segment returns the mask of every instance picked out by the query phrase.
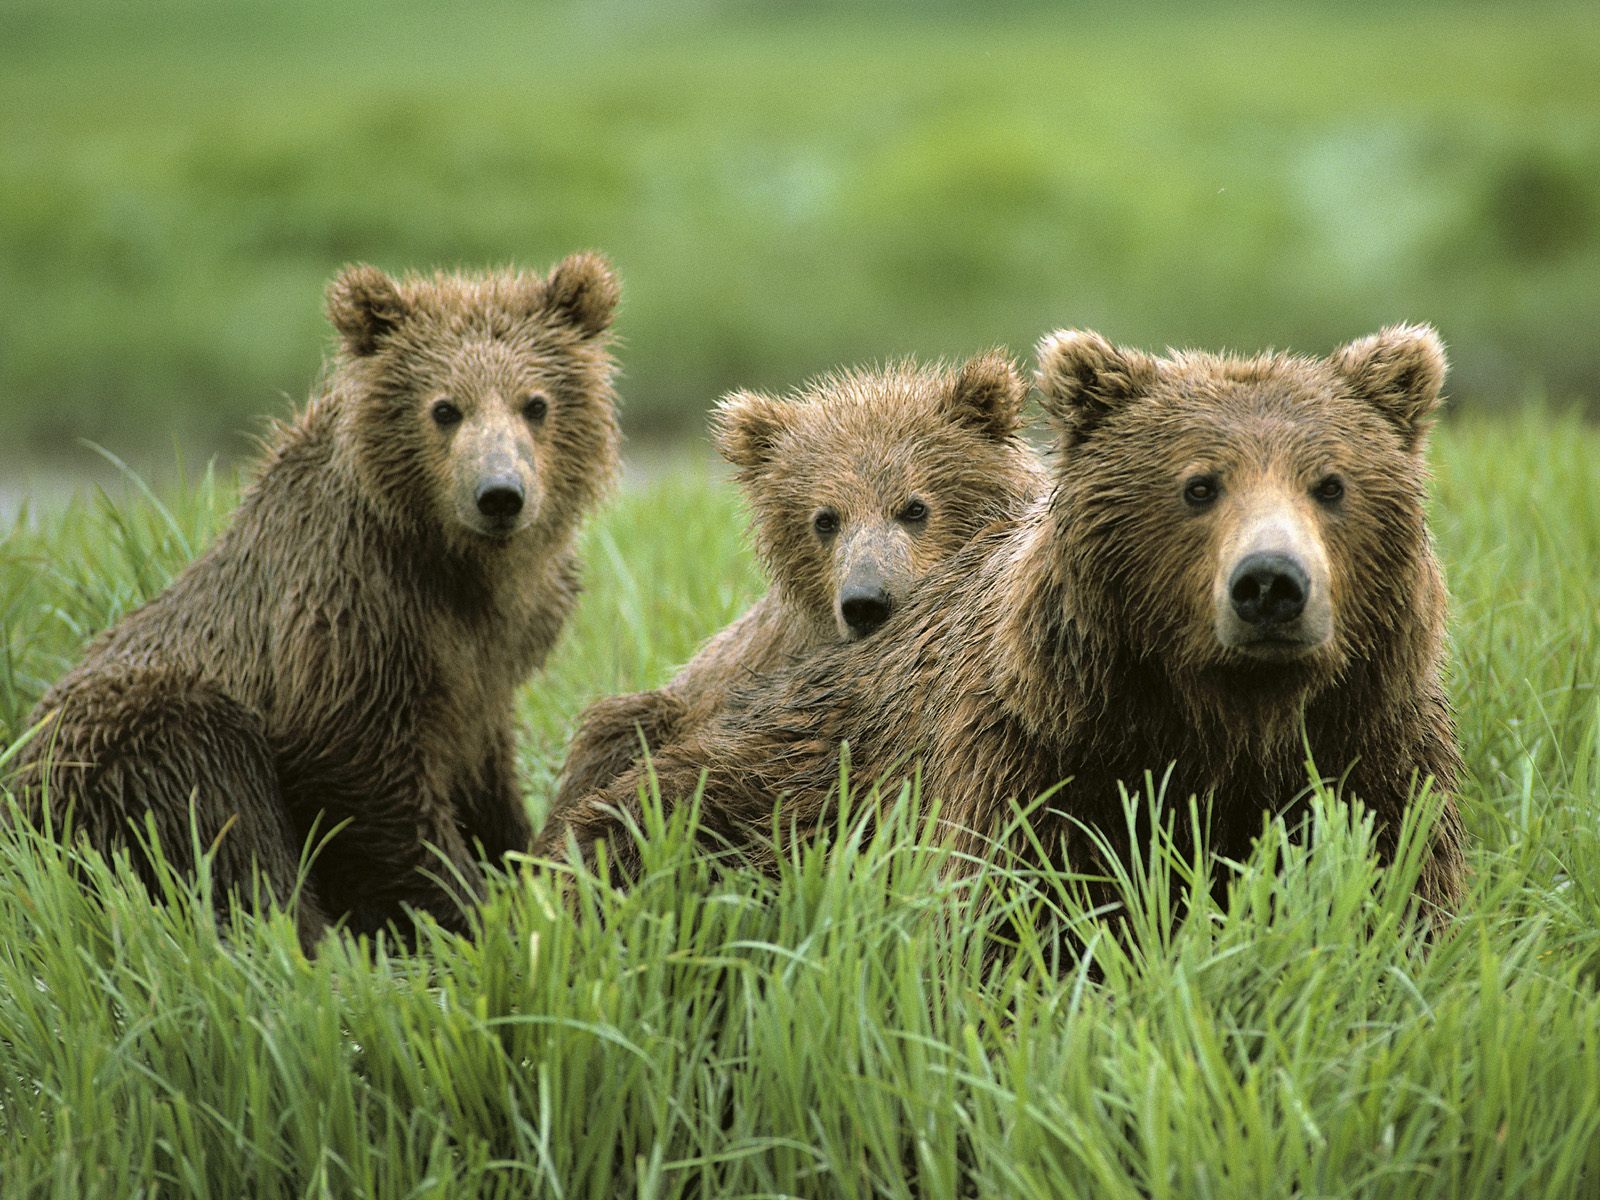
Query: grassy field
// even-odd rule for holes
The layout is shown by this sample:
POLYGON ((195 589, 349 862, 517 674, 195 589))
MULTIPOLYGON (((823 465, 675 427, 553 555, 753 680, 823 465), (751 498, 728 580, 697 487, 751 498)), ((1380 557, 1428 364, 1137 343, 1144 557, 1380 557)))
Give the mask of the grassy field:
POLYGON ((902 353, 961 355, 998 341, 1019 347, 1063 323, 1095 327, 1128 344, 1281 345, 1319 353, 1390 320, 1434 320, 1455 348, 1454 394, 1464 403, 1496 406, 1543 387, 1560 402, 1600 390, 1600 46, 1587 2, 1220 4, 747 4, 689 0, 459 4, 210 0, 8 0, 0 6, 0 417, 0 473, 31 454, 93 466, 74 439, 87 436, 158 469, 176 440, 196 456, 245 450, 258 413, 305 391, 331 338, 319 314, 322 288, 342 262, 365 258, 391 270, 513 261, 542 265, 586 245, 612 253, 623 277, 627 418, 632 430, 695 428, 714 395, 733 386, 787 387, 821 368, 902 353))
MULTIPOLYGON (((1378 873, 1361 820, 1334 802, 1320 805, 1313 853, 1271 828, 1219 907, 1203 888, 1175 932, 1163 920, 1168 872, 1194 872, 1192 848, 1155 845, 1126 871, 1129 941, 1094 936, 1088 964, 1051 964, 1041 946, 989 964, 972 894, 940 878, 938 848, 905 813, 867 841, 849 831, 793 860, 777 883, 713 870, 687 853, 681 824, 657 836, 644 883, 626 897, 584 880, 579 921, 558 907, 549 879, 527 876, 498 883, 474 943, 429 931, 414 958, 336 941, 307 963, 284 921, 243 919, 222 938, 193 899, 154 908, 109 865, 8 833, 0 838, 0 1189, 6 1196, 668 1196, 1349 1197, 1592 1197, 1600 1186, 1600 543, 1600 431, 1529 411, 1514 419, 1457 419, 1437 438, 1434 522, 1455 594, 1451 682, 1471 776, 1460 799, 1472 834, 1472 895, 1451 937, 1428 952, 1401 919, 1410 868, 1378 873)), ((758 590, 730 490, 690 471, 624 495, 587 533, 590 592, 549 669, 522 697, 531 803, 540 805, 571 719, 589 697, 658 681, 758 590)), ((0 747, 18 736, 27 707, 90 633, 159 588, 220 522, 233 492, 207 477, 153 499, 41 514, 0 549, 0 747)), ((990 875, 1017 904, 1040 892, 1071 906, 1055 879, 990 875)))

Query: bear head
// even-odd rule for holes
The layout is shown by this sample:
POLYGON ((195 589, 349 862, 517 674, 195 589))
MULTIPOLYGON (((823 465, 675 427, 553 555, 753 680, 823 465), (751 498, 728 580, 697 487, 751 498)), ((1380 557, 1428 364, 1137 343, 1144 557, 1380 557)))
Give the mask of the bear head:
POLYGON ((1043 480, 1034 454, 1020 435, 1026 387, 1009 358, 995 350, 953 369, 898 363, 883 369, 846 371, 815 379, 787 399, 740 391, 723 398, 713 420, 720 453, 734 466, 751 513, 755 547, 776 590, 828 639, 854 640, 872 633, 902 604, 914 582, 969 541, 986 523, 1034 494, 1043 480))
POLYGON ((388 515, 423 532, 439 532, 456 548, 487 551, 532 539, 558 540, 615 478, 619 443, 607 336, 619 292, 610 266, 596 255, 576 254, 560 262, 547 276, 513 270, 394 279, 370 265, 349 266, 329 286, 326 309, 341 339, 334 390, 344 397, 341 428, 365 489, 388 515))
POLYGON ((1187 352, 1158 357, 1113 345, 1093 332, 1061 331, 1045 337, 1038 348, 1038 383, 1071 469, 1060 477, 1053 501, 1061 553, 1081 622, 1114 638, 1122 649, 1217 703, 1277 703, 1338 679, 1357 662, 1388 654, 1409 629, 1427 635, 1442 622, 1442 584, 1425 524, 1425 434, 1446 370, 1443 347, 1431 327, 1397 326, 1345 346, 1324 360, 1273 353, 1251 358, 1187 352))

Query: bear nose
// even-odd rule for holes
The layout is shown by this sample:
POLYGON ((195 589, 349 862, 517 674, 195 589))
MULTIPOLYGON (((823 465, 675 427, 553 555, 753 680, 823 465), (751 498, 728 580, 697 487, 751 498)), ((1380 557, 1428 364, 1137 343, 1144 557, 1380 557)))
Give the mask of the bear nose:
POLYGON ((893 608, 890 596, 880 586, 846 591, 841 598, 840 609, 846 623, 852 632, 858 636, 865 636, 875 630, 887 620, 893 608))
POLYGON ((1233 610, 1248 625, 1260 627, 1284 624, 1297 618, 1305 608, 1309 589, 1307 573, 1292 557, 1278 553, 1256 553, 1246 557, 1235 570, 1230 581, 1229 589, 1233 610))
POLYGON ((514 478, 499 477, 483 481, 479 486, 475 496, 476 506, 482 515, 491 519, 504 521, 516 517, 522 509, 524 502, 524 493, 521 484, 514 478))

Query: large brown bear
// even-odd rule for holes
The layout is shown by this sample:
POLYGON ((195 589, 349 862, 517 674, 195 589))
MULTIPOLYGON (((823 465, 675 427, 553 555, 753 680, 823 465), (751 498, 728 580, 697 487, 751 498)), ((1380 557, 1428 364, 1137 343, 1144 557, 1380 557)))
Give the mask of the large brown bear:
MULTIPOLYGON (((1061 457, 1053 489, 1023 516, 995 524, 928 579, 871 642, 818 649, 804 664, 757 680, 691 739, 662 749, 653 764, 665 799, 688 795, 707 771, 702 811, 707 838, 745 846, 756 862, 770 862, 773 801, 784 796, 780 828, 804 836, 830 821, 842 745, 848 740, 855 781, 892 780, 921 763, 923 797, 940 800, 961 850, 978 851, 1008 825, 1014 801, 1026 802, 1067 781, 1029 820, 1047 859, 1091 871, 1097 863, 1074 819, 1126 843, 1119 788, 1171 768, 1170 795, 1212 797, 1211 844, 1220 855, 1243 856, 1268 811, 1293 810, 1307 791, 1306 757, 1373 808, 1388 851, 1418 782, 1430 776, 1448 798, 1461 767, 1440 673, 1446 594, 1424 519, 1424 434, 1446 370, 1442 347, 1431 328, 1396 327, 1346 346, 1324 361, 1276 354, 1247 359, 1191 352, 1160 358, 1112 346, 1094 333, 1058 332, 1041 343, 1039 383, 1059 431, 1061 457)), ((622 834, 617 813, 637 810, 640 776, 632 774, 573 808, 567 824, 586 851, 601 837, 624 876, 638 869, 637 846, 622 834)), ((1463 831, 1454 806, 1446 802, 1419 885, 1425 905, 1446 910, 1459 896, 1463 831)))
POLYGON ((615 475, 618 441, 607 339, 618 287, 602 259, 576 254, 545 276, 510 272, 393 280, 370 266, 349 267, 330 286, 327 311, 343 342, 323 390, 291 424, 277 431, 265 463, 225 532, 159 596, 92 642, 83 661, 42 699, 18 783, 36 819, 70 824, 102 850, 128 846, 148 872, 131 832, 151 817, 169 861, 192 869, 190 808, 199 846, 214 846, 218 894, 250 890, 255 870, 274 900, 288 902, 307 835, 330 836, 297 903, 301 934, 309 945, 330 918, 345 916, 352 931, 373 931, 415 907, 456 928, 482 879, 479 858, 527 848, 530 832, 513 760, 513 691, 546 657, 578 593, 574 529, 615 475))
MULTIPOLYGON (((662 689, 608 698, 591 705, 580 718, 552 809, 554 815, 615 779, 641 758, 641 736, 652 749, 682 738, 720 709, 735 685, 828 643, 868 637, 903 603, 914 583, 968 542, 988 521, 1017 510, 1043 488, 1046 477, 1034 451, 1020 436, 1027 388, 1008 357, 995 351, 972 358, 955 371, 902 363, 883 370, 843 372, 815 380, 787 401, 742 391, 723 400, 715 416, 717 448, 736 469, 752 518, 754 544, 773 587, 745 615, 711 639, 685 668, 662 689)), ((551 820, 540 844, 546 849, 563 837, 559 820, 551 820)))

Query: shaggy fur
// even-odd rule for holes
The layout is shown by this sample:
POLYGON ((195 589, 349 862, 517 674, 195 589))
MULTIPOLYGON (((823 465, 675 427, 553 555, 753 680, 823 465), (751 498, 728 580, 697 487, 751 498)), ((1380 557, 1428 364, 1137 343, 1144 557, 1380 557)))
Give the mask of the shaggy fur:
MULTIPOLYGON (((955 371, 902 363, 884 370, 848 372, 821 378, 787 400, 743 392, 725 398, 715 416, 716 445, 736 470, 752 519, 756 550, 773 588, 737 621, 711 639, 680 673, 660 690, 608 698, 591 705, 579 720, 553 810, 556 815, 632 767, 641 756, 641 741, 653 749, 686 736, 723 706, 729 692, 743 681, 794 660, 817 646, 871 635, 864 621, 882 620, 908 597, 912 584, 968 542, 987 522, 1018 509, 1043 488, 1045 476, 1035 454, 1019 434, 1027 388, 1008 357, 994 351, 971 359, 955 371), (878 606, 852 628, 843 606, 847 597, 870 594, 878 606), (836 528, 818 531, 818 515, 829 514, 836 528)), ((564 837, 559 820, 551 820, 540 844, 547 849, 564 837)))
MULTIPOLYGON (((1223 856, 1243 856, 1268 811, 1293 811, 1307 792, 1306 757, 1374 809, 1387 853, 1419 779, 1430 776, 1448 797, 1461 771, 1449 708, 1439 679, 1446 592, 1425 524, 1423 436, 1444 375, 1443 351, 1431 329, 1399 327, 1345 347, 1326 361, 1274 354, 1249 359, 1188 352, 1162 359, 1112 346, 1094 334, 1058 333, 1041 343, 1039 382, 1061 438, 1054 488, 1023 514, 995 524, 920 585, 908 606, 868 643, 821 648, 802 664, 755 681, 692 738, 662 749, 653 762, 665 799, 688 796, 707 772, 702 810, 707 837, 743 847, 756 863, 771 863, 772 803, 783 796, 780 829, 804 838, 830 822, 841 748, 848 740, 854 780, 895 782, 920 763, 923 797, 940 800, 960 850, 977 851, 1009 824, 1012 800, 1028 801, 1068 781, 1030 820, 1046 859, 1092 872, 1097 864, 1074 819, 1126 844, 1119 787, 1171 769, 1169 795, 1212 797, 1211 845, 1223 856), (1268 502, 1321 558, 1329 622, 1321 643, 1241 649, 1223 642, 1216 579, 1242 527, 1268 502)), ((621 830, 619 814, 638 812, 639 773, 574 806, 567 825, 589 854, 600 838, 625 877, 638 869, 637 848, 621 830)), ((1447 802, 1419 886, 1425 904, 1444 910, 1457 899, 1462 869, 1460 820, 1447 802)), ((1022 838, 1014 848, 1031 859, 1037 852, 1022 838)))
POLYGON ((526 847, 530 832, 513 762, 513 689, 544 661, 578 593, 574 529, 614 477, 618 441, 606 333, 618 293, 609 267, 595 256, 567 258, 546 277, 512 272, 392 280, 371 267, 350 267, 330 286, 327 309, 343 343, 323 390, 291 424, 274 431, 265 463, 225 532, 159 596, 99 637, 33 715, 46 724, 27 748, 20 781, 37 820, 48 812, 58 832, 69 813, 76 829, 103 850, 130 845, 129 825, 152 817, 168 858, 192 869, 190 807, 202 846, 214 845, 218 893, 250 891, 255 869, 273 899, 286 904, 307 833, 346 824, 321 851, 297 914, 308 944, 331 918, 346 916, 353 931, 373 931, 414 906, 457 928, 482 879, 476 846, 491 859, 526 847), (519 512, 478 503, 487 483, 523 495, 519 512))

